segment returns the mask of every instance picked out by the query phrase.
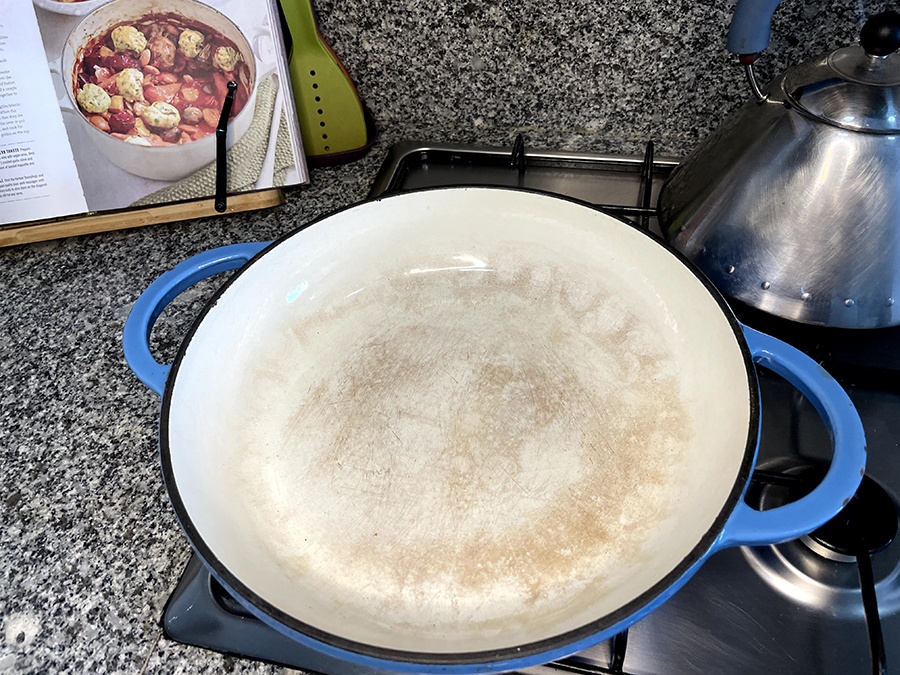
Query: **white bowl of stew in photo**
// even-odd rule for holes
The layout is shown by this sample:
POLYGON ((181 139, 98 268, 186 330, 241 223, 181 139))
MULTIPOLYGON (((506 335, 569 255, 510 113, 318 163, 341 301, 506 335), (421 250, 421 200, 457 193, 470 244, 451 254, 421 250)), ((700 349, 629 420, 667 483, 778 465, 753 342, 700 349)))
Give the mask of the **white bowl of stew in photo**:
POLYGON ((216 146, 215 132, 230 80, 237 83, 227 134, 228 147, 234 144, 249 127, 255 106, 256 62, 248 40, 231 20, 215 9, 194 0, 165 0, 164 9, 154 0, 113 0, 85 16, 73 30, 64 46, 61 65, 69 100, 101 153, 112 163, 130 173, 147 178, 172 181, 184 178, 215 160, 216 146))

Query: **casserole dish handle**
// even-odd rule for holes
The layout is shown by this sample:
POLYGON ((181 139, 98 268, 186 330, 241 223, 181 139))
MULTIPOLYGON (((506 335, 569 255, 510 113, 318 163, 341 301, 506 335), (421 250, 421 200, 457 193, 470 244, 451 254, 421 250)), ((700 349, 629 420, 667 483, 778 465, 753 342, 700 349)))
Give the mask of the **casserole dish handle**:
POLYGON ((795 386, 816 408, 831 436, 834 450, 830 467, 819 485, 806 496, 794 502, 764 511, 755 510, 741 500, 727 522, 716 545, 717 549, 737 545, 767 545, 789 540, 809 533, 827 522, 847 504, 858 488, 865 470, 866 444, 863 427, 854 405, 842 387, 815 361, 793 347, 777 339, 744 326, 743 330, 754 362, 773 371, 795 386))
POLYGON ((162 275, 147 288, 136 301, 126 321, 123 331, 123 351, 129 367, 144 384, 159 395, 163 393, 170 365, 158 363, 150 352, 149 339, 154 324, 167 305, 182 292, 202 280, 219 273, 239 268, 267 246, 271 242, 251 242, 220 247, 193 256, 162 275))

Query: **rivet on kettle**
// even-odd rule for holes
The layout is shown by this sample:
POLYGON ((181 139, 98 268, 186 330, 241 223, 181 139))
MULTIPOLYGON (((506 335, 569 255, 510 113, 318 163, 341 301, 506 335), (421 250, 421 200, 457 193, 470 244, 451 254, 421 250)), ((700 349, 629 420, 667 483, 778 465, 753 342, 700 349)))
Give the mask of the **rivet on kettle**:
POLYGON ((735 267, 734 265, 729 265, 726 270, 728 274, 730 274, 734 273, 736 268, 735 267))
POLYGON ((894 299, 893 297, 889 297, 887 300, 887 306, 893 306, 894 304, 894 299))
POLYGON ((770 282, 766 281, 763 281, 761 285, 761 288, 765 290, 767 290, 769 289, 771 285, 770 282))
POLYGON ((809 301, 811 298, 811 293, 805 291, 801 293, 801 299, 804 301, 809 301))
POLYGON ((853 299, 847 298, 849 299, 845 299, 843 304, 847 307, 851 307, 855 305, 855 301, 853 299))

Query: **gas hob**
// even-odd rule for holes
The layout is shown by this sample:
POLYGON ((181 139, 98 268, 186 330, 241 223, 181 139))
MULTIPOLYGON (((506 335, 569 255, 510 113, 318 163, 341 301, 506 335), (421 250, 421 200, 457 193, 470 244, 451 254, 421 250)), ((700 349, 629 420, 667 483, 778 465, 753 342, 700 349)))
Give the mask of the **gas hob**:
MULTIPOLYGON (((837 674, 886 671, 887 664, 900 664, 900 538, 895 538, 900 500, 900 329, 845 331, 793 324, 734 303, 733 308, 740 321, 795 345, 823 364, 847 389, 862 418, 868 442, 867 478, 852 505, 826 528, 804 538, 776 546, 735 548, 716 553, 673 599, 617 637, 567 659, 522 671, 534 675, 569 673, 659 674, 725 672, 735 674, 764 672, 837 674)), ((402 143, 393 147, 372 187, 370 196, 411 189, 455 185, 489 185, 544 190, 587 202, 659 235, 654 207, 658 190, 678 161, 654 157, 652 142, 643 157, 527 150, 520 137, 513 148, 402 143)), ((164 611, 163 626, 169 638, 197 646, 328 675, 367 675, 380 671, 349 665, 303 647, 257 621, 223 591, 195 556, 191 561, 164 611)), ((830 456, 831 441, 813 408, 797 391, 776 376, 761 370, 762 436, 756 473, 747 498, 763 508, 795 499, 830 456)))

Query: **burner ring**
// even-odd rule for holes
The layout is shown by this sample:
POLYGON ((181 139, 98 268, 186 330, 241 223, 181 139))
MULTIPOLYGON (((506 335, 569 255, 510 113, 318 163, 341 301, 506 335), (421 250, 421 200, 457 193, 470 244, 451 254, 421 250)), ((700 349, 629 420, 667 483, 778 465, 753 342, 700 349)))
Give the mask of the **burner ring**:
MULTIPOLYGON (((808 536, 809 541, 813 542, 817 547, 847 559, 854 560, 857 556, 877 553, 890 545, 898 531, 898 517, 897 508, 890 496, 878 483, 868 476, 864 476, 859 488, 848 504, 833 518, 808 536)), ((824 556, 835 559, 825 553, 824 556)))
MULTIPOLYGON (((864 612, 855 556, 849 553, 856 551, 871 553, 878 603, 881 612, 889 614, 900 611, 900 540, 890 543, 896 533, 899 517, 896 502, 874 479, 866 477, 858 494, 864 504, 872 500, 887 514, 870 520, 877 521, 857 529, 858 506, 851 501, 846 509, 824 526, 810 535, 786 543, 761 547, 741 547, 741 552, 753 570, 775 591, 803 606, 841 618, 864 618, 864 612), (840 521, 852 517, 849 535, 840 521), (854 532, 861 532, 861 537, 854 536, 854 532)), ((790 502, 799 496, 796 489, 770 485, 750 493, 749 500, 752 505, 769 508, 790 502)), ((814 468, 788 473, 796 475, 818 470, 814 468)))
MULTIPOLYGON (((801 605, 837 618, 865 618, 856 566, 821 558, 798 540, 785 544, 763 547, 742 547, 741 552, 752 569, 775 591, 801 605), (829 580, 822 582, 818 574, 810 575, 803 556, 818 558, 821 563, 842 568, 848 574, 838 575, 829 574, 829 580)), ((889 560, 874 558, 877 597, 880 611, 887 616, 900 611, 900 552, 895 552, 889 560)))
POLYGON ((853 563, 857 560, 855 556, 841 553, 833 549, 826 545, 819 543, 815 538, 810 535, 805 535, 798 539, 813 552, 829 560, 845 563, 853 563))

